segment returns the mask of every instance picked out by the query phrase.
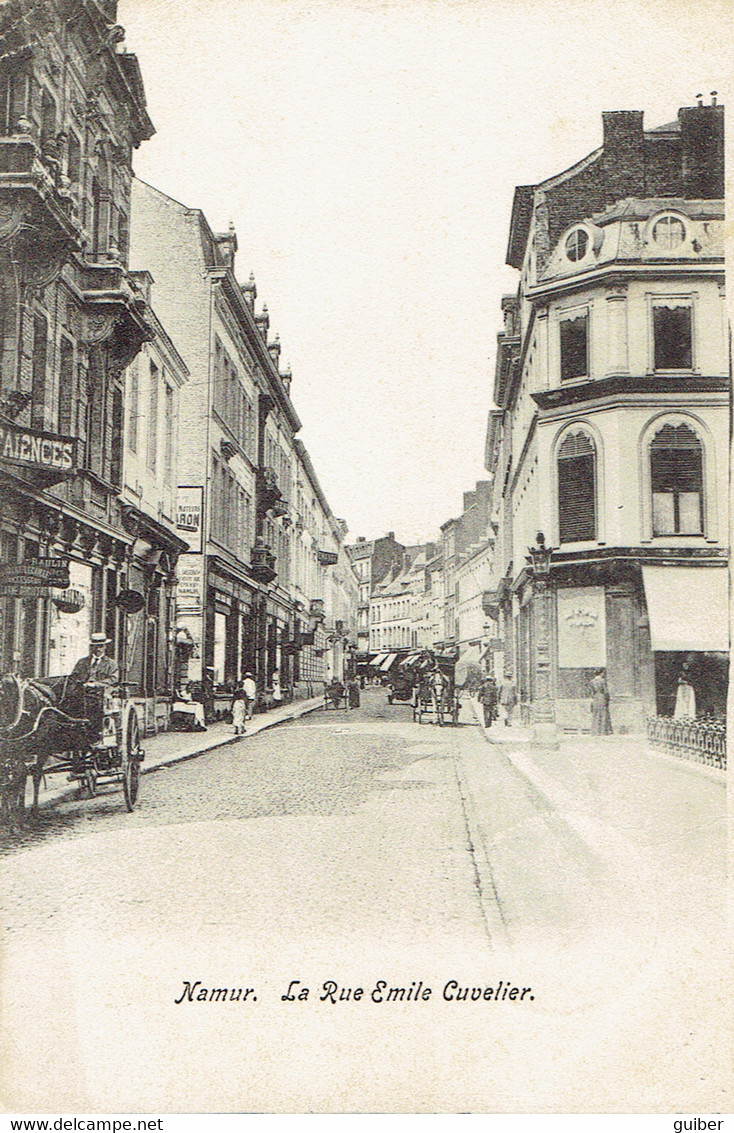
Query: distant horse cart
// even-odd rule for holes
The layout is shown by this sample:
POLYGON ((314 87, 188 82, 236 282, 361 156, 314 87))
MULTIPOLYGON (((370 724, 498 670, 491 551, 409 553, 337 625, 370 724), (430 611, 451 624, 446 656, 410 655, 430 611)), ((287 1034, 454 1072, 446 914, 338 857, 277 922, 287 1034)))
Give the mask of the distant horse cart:
POLYGON ((428 654, 425 662, 417 675, 413 703, 413 720, 419 723, 431 721, 443 727, 444 723, 458 724, 460 709, 460 697, 455 678, 456 657, 453 652, 449 654, 428 654))
POLYGON ((126 809, 132 811, 139 797, 140 767, 145 755, 140 744, 140 730, 135 707, 125 694, 124 687, 114 688, 102 684, 73 682, 69 677, 24 679, 11 673, 0 677, 0 814, 4 823, 16 828, 24 818, 27 778, 31 777, 33 784, 32 814, 37 810, 41 780, 47 774, 65 774, 68 781, 77 782, 82 797, 93 797, 104 784, 121 784, 126 809))

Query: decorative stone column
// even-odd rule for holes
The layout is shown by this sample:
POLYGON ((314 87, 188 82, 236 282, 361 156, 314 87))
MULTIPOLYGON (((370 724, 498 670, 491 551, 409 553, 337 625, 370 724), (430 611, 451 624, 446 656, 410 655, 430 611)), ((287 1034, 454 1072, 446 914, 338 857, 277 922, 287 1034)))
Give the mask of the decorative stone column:
POLYGON ((549 579, 536 577, 533 581, 532 609, 533 613, 533 735, 536 742, 557 747, 558 741, 553 673, 553 653, 552 646, 554 589, 549 579))
POLYGON ((606 373, 612 375, 629 373, 628 346, 627 308, 627 283, 620 283, 612 287, 606 297, 607 309, 607 342, 608 353, 606 373))

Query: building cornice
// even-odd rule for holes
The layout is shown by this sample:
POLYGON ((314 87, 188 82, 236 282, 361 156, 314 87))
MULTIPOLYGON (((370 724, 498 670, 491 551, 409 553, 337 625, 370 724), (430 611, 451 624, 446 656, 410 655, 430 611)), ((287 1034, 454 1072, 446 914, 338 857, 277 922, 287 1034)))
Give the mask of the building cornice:
POLYGON ((533 392, 529 394, 542 411, 549 411, 571 405, 597 403, 606 407, 610 405, 627 405, 629 398, 634 398, 634 404, 639 404, 639 395, 659 395, 674 394, 678 399, 687 398, 695 394, 729 394, 729 380, 727 376, 683 376, 679 378, 668 375, 611 375, 606 377, 568 386, 533 392))
POLYGON ((708 260, 684 261, 679 259, 666 262, 642 263, 638 260, 630 261, 614 260, 603 266, 553 280, 539 282, 526 289, 525 298, 534 305, 546 303, 550 298, 566 293, 587 289, 591 286, 627 282, 633 277, 646 281, 675 279, 686 280, 693 278, 713 279, 723 283, 725 279, 725 267, 720 257, 708 260))

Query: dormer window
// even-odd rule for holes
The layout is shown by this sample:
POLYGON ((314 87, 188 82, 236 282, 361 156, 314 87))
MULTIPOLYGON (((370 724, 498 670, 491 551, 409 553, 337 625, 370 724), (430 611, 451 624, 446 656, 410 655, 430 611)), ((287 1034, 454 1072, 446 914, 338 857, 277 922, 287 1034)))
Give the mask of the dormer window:
POLYGON ((570 261, 575 263, 581 261, 585 256, 587 252, 589 244, 589 236, 585 229, 581 228, 576 228, 566 237, 565 246, 565 252, 566 256, 570 261))
POLYGON ((673 251, 682 245, 686 238, 686 229, 682 220, 677 215, 664 215, 654 222, 652 230, 653 239, 658 248, 665 251, 673 251))

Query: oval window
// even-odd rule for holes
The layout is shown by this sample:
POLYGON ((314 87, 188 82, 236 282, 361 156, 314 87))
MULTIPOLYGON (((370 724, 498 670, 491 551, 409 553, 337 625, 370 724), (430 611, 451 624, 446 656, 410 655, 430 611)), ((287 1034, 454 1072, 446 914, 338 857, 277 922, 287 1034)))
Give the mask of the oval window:
POLYGON ((583 229, 579 228, 571 232, 566 239, 565 246, 566 257, 573 262, 577 262, 584 258, 587 251, 589 240, 587 232, 583 229))
POLYGON ((684 224, 677 216, 663 216, 653 225, 653 239, 658 246, 665 250, 673 250, 678 247, 684 242, 686 233, 684 224))

